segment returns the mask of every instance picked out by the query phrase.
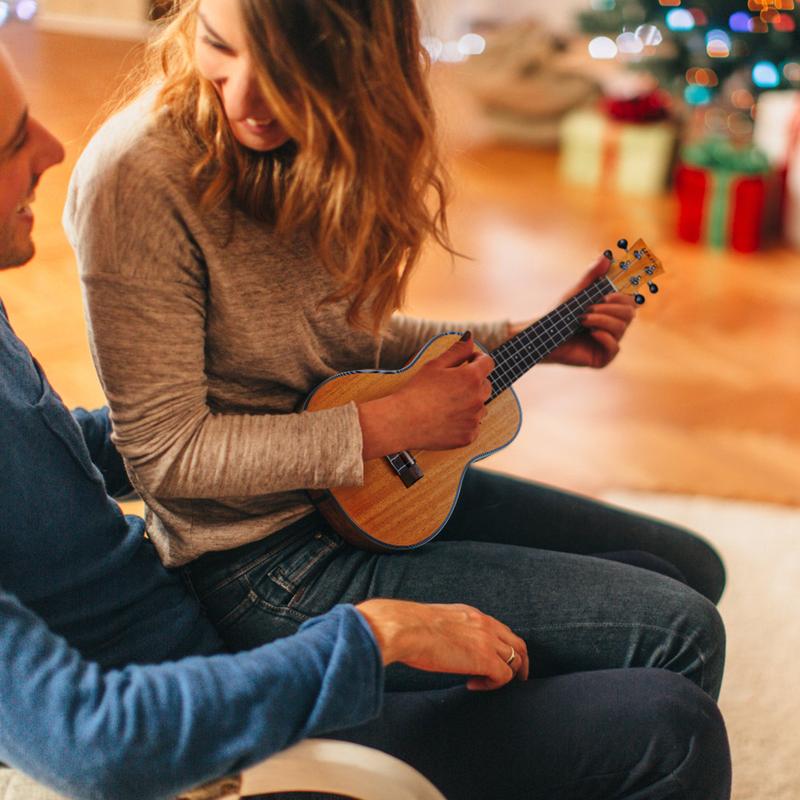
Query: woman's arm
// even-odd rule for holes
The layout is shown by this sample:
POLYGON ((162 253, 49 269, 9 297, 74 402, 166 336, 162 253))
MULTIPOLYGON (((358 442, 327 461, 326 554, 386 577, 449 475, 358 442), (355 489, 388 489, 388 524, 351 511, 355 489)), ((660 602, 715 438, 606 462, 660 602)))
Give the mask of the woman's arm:
POLYGON ((205 367, 210 286, 203 256, 174 197, 175 187, 162 177, 153 163, 139 164, 132 153, 120 155, 101 151, 84 154, 89 159, 88 176, 79 165, 72 179, 64 223, 80 263, 94 360, 111 409, 115 443, 134 472, 136 484, 157 498, 197 498, 256 497, 285 490, 359 484, 363 478, 361 430, 356 405, 304 414, 215 413, 209 405, 205 367))

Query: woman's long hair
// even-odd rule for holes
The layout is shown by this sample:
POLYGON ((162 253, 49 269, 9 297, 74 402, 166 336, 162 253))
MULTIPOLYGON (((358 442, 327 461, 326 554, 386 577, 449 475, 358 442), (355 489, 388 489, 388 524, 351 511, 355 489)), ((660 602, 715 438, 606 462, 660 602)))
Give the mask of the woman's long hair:
POLYGON ((182 136, 199 145, 201 154, 193 168, 204 207, 216 207, 231 199, 247 214, 270 225, 279 236, 307 233, 323 266, 335 278, 336 288, 327 301, 349 299, 348 323, 377 332, 402 303, 411 272, 429 235, 450 251, 446 215, 446 177, 438 154, 434 117, 426 81, 429 61, 421 44, 416 0, 238 0, 264 100, 293 141, 271 153, 258 153, 241 146, 232 135, 215 88, 195 69, 194 46, 198 0, 178 0, 165 26, 150 48, 162 85, 157 102, 182 136))

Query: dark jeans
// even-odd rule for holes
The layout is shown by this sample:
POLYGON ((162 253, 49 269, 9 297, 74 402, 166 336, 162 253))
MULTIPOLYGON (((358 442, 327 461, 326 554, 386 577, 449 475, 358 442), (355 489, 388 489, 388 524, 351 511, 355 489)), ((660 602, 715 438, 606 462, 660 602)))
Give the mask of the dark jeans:
POLYGON ((357 603, 369 597, 393 597, 426 602, 465 602, 505 622, 528 643, 533 680, 482 697, 449 687, 461 686, 464 677, 423 673, 396 664, 387 670, 387 701, 383 717, 351 735, 407 759, 444 788, 454 782, 451 798, 536 797, 725 798, 729 766, 724 728, 711 698, 718 697, 724 662, 724 628, 715 607, 724 587, 724 570, 714 550, 691 532, 567 493, 477 469, 469 469, 455 513, 437 538, 419 549, 386 555, 359 550, 342 541, 316 513, 271 537, 227 552, 207 554, 186 568, 188 578, 229 647, 239 650, 292 634, 303 621, 339 603, 357 603), (503 772, 504 757, 523 763, 529 777, 503 772), (486 769, 489 783, 476 784, 475 770, 486 769), (717 776, 713 791, 700 773, 717 776), (501 792, 488 789, 505 780, 511 785, 501 792))
POLYGON ((725 727, 714 700, 687 679, 663 669, 620 669, 577 673, 513 684, 493 693, 473 693, 460 688, 438 691, 389 693, 379 720, 333 736, 380 749, 416 766, 450 800, 665 800, 727 800, 731 793, 731 763, 725 727))

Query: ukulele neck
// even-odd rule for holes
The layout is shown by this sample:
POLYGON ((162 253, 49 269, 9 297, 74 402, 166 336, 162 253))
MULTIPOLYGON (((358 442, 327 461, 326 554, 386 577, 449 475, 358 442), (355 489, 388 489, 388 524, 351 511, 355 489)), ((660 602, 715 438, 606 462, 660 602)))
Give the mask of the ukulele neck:
POLYGON ((607 294, 615 291, 615 285, 606 277, 602 277, 580 292, 567 300, 552 311, 523 330, 491 352, 496 366, 489 376, 493 388, 488 403, 539 362, 582 328, 581 317, 589 307, 598 302, 607 294))

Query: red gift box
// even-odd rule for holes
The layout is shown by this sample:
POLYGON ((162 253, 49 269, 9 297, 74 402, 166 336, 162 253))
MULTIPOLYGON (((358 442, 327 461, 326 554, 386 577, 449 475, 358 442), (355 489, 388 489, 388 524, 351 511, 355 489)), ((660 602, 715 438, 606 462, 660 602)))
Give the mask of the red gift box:
POLYGON ((714 247, 730 246, 733 250, 744 253, 754 252, 761 247, 766 215, 769 178, 764 175, 732 175, 724 176, 711 170, 680 164, 676 172, 675 185, 679 200, 678 234, 681 239, 694 243, 705 242, 714 247))
POLYGON ((758 250, 764 238, 766 222, 776 216, 772 205, 776 199, 774 173, 765 154, 757 147, 737 147, 727 139, 709 138, 683 148, 675 182, 679 203, 678 235, 689 242, 704 242, 714 248, 729 247, 739 252, 748 253, 758 250))

